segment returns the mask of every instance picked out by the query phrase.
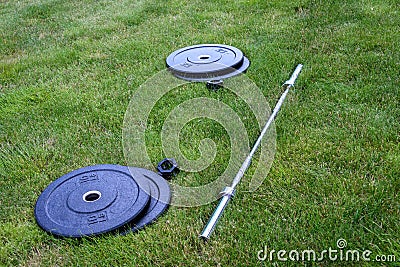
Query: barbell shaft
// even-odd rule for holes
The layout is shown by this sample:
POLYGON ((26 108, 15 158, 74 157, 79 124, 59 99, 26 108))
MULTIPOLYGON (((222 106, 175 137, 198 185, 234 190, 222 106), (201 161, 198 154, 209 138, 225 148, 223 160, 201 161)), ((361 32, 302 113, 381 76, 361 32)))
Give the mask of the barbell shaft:
POLYGON ((236 187, 244 175, 245 172, 248 168, 250 166, 251 160, 259 146, 263 137, 277 115, 290 89, 294 84, 303 66, 302 64, 299 64, 291 76, 292 77, 283 84, 286 88, 284 92, 283 92, 274 109, 263 129, 254 146, 239 170, 234 179, 231 186, 226 188, 222 193, 222 197, 218 205, 213 214, 204 228, 200 236, 203 240, 208 240, 215 228, 222 214, 234 193, 236 187))
POLYGON ((221 216, 223 212, 230 200, 233 195, 234 191, 231 192, 233 193, 223 195, 217 207, 212 215, 209 220, 207 224, 204 228, 200 236, 203 240, 208 240, 221 216))

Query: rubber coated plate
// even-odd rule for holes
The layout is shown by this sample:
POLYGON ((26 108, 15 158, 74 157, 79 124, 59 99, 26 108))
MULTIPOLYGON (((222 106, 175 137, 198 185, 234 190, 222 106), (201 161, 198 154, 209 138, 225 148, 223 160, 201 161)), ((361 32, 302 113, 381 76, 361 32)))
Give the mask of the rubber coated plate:
POLYGON ((250 64, 249 60, 247 59, 239 49, 231 46, 218 44, 203 44, 201 45, 196 45, 183 48, 172 53, 167 57, 166 62, 167 66, 174 75, 179 78, 192 81, 208 81, 211 79, 221 79, 228 78, 246 71, 250 64))
POLYGON ((170 188, 168 182, 164 178, 157 174, 151 171, 145 169, 129 167, 133 176, 142 175, 148 179, 151 194, 150 203, 146 209, 130 223, 131 227, 131 230, 125 232, 124 234, 131 232, 134 232, 155 221, 158 217, 164 213, 169 206, 171 199, 171 193, 170 188))
POLYGON ((38 198, 35 208, 35 215, 37 222, 41 228, 55 235, 70 237, 79 237, 104 233, 115 229, 134 219, 146 206, 151 198, 145 191, 149 191, 149 188, 140 188, 134 177, 130 174, 128 167, 117 165, 97 165, 83 168, 76 170, 64 175, 49 185, 38 198))

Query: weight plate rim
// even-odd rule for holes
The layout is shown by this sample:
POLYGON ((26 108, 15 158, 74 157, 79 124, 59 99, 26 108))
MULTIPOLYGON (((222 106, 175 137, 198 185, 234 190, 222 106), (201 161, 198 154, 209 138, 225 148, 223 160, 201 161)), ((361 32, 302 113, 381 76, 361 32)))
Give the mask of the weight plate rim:
POLYGON ((39 196, 35 204, 34 213, 37 224, 44 230, 52 235, 64 237, 75 237, 94 236, 113 231, 131 221, 143 211, 150 200, 150 195, 143 188, 139 185, 126 166, 111 164, 100 164, 96 165, 88 166, 74 170, 63 175, 49 184, 42 192, 39 196), (73 228, 60 225, 53 221, 51 217, 47 215, 47 207, 46 207, 49 197, 56 188, 65 182, 81 174, 96 171, 103 171, 110 171, 110 170, 119 172, 131 177, 138 188, 138 195, 136 199, 141 200, 140 206, 138 206, 134 213, 125 216, 127 217, 120 222, 100 231, 86 231, 87 228, 81 227, 85 230, 79 233, 79 229, 75 229, 74 233, 73 228), (44 217, 40 217, 40 215, 45 215, 49 223, 44 222, 44 217), (71 232, 67 232, 69 228, 71 232))
POLYGON ((243 58, 243 62, 242 67, 241 65, 239 69, 231 68, 227 68, 231 70, 231 72, 221 75, 212 76, 206 77, 194 77, 182 75, 170 69, 170 70, 174 76, 180 79, 193 82, 207 82, 211 80, 222 80, 226 79, 245 73, 250 65, 251 64, 248 58, 244 56, 243 58))
MULTIPOLYGON (((169 183, 163 177, 156 173, 152 171, 146 169, 133 167, 129 167, 129 169, 136 169, 140 170, 145 177, 150 180, 149 183, 153 182, 157 186, 159 194, 156 198, 152 193, 150 196, 150 203, 148 209, 143 210, 143 214, 140 215, 132 220, 129 224, 129 229, 120 234, 124 235, 136 232, 141 229, 149 225, 154 223, 159 217, 167 211, 170 206, 171 201, 172 197, 172 192, 169 183), (153 198, 155 202, 157 201, 154 207, 151 209, 153 198), (150 213, 157 209, 156 215, 150 213)), ((151 188, 151 186, 148 187, 151 188)))

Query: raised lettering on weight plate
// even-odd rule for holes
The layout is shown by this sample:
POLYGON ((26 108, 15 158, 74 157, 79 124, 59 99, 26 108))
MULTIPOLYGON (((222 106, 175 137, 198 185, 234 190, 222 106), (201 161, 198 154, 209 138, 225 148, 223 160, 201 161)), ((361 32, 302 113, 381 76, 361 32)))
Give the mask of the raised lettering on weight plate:
POLYGON ((221 48, 220 48, 214 51, 221 53, 222 54, 229 52, 228 51, 221 48))
POLYGON ((182 62, 181 66, 188 68, 192 66, 193 65, 187 62, 183 63, 182 62))
POLYGON ((80 177, 79 182, 80 183, 82 183, 80 184, 88 182, 92 181, 96 181, 100 179, 98 178, 97 174, 93 173, 94 174, 87 175, 80 177))
POLYGON ((89 225, 102 222, 107 221, 107 216, 106 212, 100 212, 100 213, 92 215, 87 218, 87 222, 89 225))

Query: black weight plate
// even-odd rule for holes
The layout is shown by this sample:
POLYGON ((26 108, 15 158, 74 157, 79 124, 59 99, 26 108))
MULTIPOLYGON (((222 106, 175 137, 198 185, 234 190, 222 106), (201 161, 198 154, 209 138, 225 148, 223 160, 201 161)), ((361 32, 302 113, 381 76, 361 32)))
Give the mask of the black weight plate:
POLYGON ((126 166, 114 165, 95 165, 76 170, 64 175, 49 185, 42 193, 37 200, 35 208, 35 215, 38 225, 45 230, 55 235, 69 237, 78 237, 101 234, 115 229, 127 223, 139 215, 149 202, 150 197, 146 192, 149 188, 141 188, 126 166))
POLYGON ((142 175, 148 179, 149 186, 151 194, 150 203, 146 209, 138 216, 130 222, 131 229, 122 234, 126 234, 130 232, 134 232, 153 222, 166 211, 169 206, 171 199, 171 191, 168 182, 164 178, 157 174, 153 172, 146 169, 136 168, 130 167, 130 170, 133 176, 142 175))
POLYGON ((179 78, 191 81, 208 81, 211 79, 225 79, 239 74, 246 71, 250 63, 240 50, 232 46, 217 44, 204 44, 200 45, 196 45, 183 48, 171 53, 166 60, 166 65, 175 76, 179 78))

